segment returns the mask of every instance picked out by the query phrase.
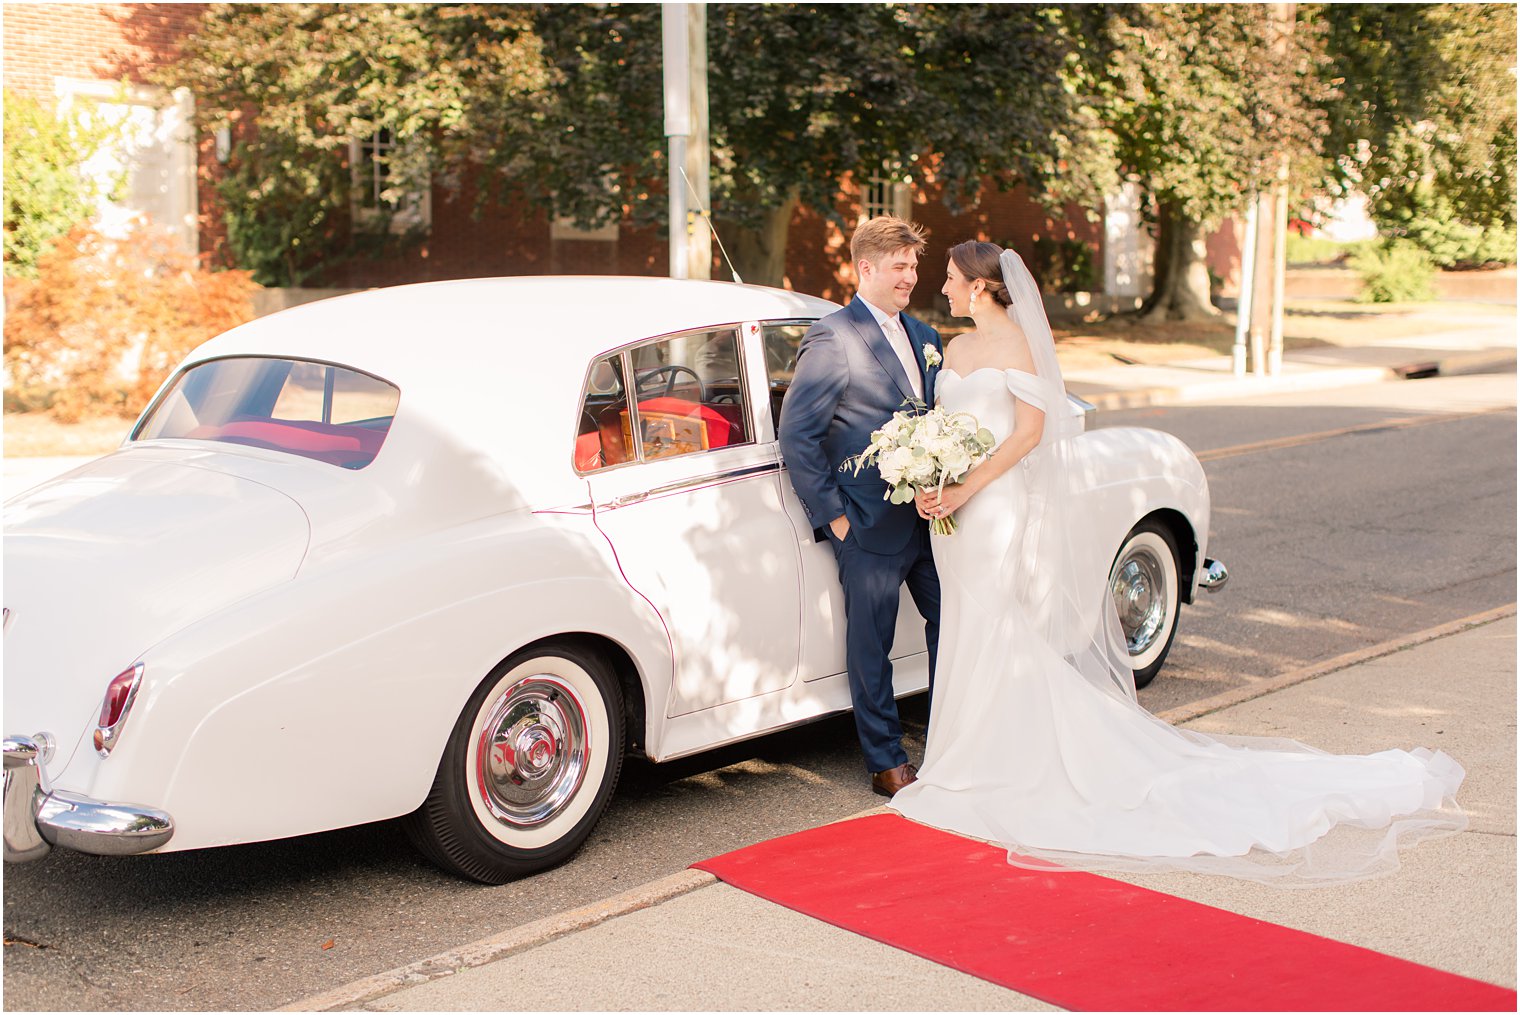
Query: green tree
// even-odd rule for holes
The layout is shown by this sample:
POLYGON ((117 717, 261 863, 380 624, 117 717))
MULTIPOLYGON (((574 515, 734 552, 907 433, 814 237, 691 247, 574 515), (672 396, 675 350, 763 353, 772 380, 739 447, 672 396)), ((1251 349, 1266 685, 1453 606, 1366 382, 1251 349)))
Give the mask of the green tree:
POLYGON ((516 5, 350 4, 215 4, 186 46, 181 60, 164 74, 165 83, 190 87, 198 97, 197 114, 205 123, 230 125, 236 140, 226 172, 217 182, 234 259, 264 285, 294 285, 339 260, 395 242, 384 225, 368 231, 350 215, 353 188, 349 142, 383 133, 395 147, 382 156, 386 201, 430 186, 435 178, 450 184, 475 145, 498 125, 478 121, 482 95, 491 97, 486 110, 545 86, 547 78, 528 26, 529 14, 516 5))
POLYGON ((1516 10, 1513 4, 1336 4, 1314 5, 1307 15, 1325 23, 1328 60, 1323 71, 1334 88, 1324 103, 1329 120, 1327 184, 1332 193, 1358 189, 1369 197, 1372 216, 1386 238, 1410 240, 1443 265, 1499 259, 1514 262, 1516 151, 1516 10))
POLYGON ((1108 71, 1104 116, 1118 150, 1122 172, 1149 193, 1157 232, 1154 288, 1141 313, 1177 320, 1213 316, 1203 245, 1207 233, 1227 214, 1244 210, 1253 186, 1267 186, 1276 176, 1284 153, 1291 158, 1297 183, 1320 178, 1325 115, 1320 96, 1327 87, 1318 74, 1324 40, 1315 23, 1301 19, 1290 33, 1274 22, 1271 10, 1263 4, 1146 4, 1115 10, 1110 28, 1114 47, 1108 71))
MULTIPOLYGON (((930 179, 944 186, 951 203, 971 201, 987 178, 1004 187, 1023 181, 1053 201, 1076 195, 1095 199, 1112 174, 1094 110, 1080 86, 1092 13, 1082 5, 1037 8, 978 4, 731 4, 708 8, 709 112, 713 171, 711 202, 737 267, 746 280, 780 284, 788 226, 799 203, 833 219, 844 178, 878 170, 902 178, 930 179)), ((561 83, 501 158, 503 185, 587 225, 600 224, 628 210, 638 222, 661 222, 665 211, 660 12, 653 4, 542 6, 534 25, 561 83)))
POLYGON ((100 196, 109 196, 124 182, 122 178, 102 180, 88 175, 82 168, 102 149, 119 141, 119 130, 84 106, 61 116, 52 105, 6 90, 3 98, 4 176, 4 274, 35 278, 38 262, 66 232, 93 216, 100 196))
MULTIPOLYGON (((398 145, 386 178, 393 193, 474 177, 484 201, 516 196, 589 226, 628 216, 636 224, 662 223, 666 210, 660 7, 648 4, 505 5, 292 5, 215 5, 170 80, 196 90, 201 118, 232 124, 239 139, 220 187, 235 259, 267 284, 295 284, 313 271, 381 241, 354 231, 348 213, 351 183, 344 158, 350 138, 385 130, 398 145)), ((1081 194, 1095 200, 1103 188, 1103 134, 1078 82, 1094 16, 1083 6, 738 4, 709 7, 710 116, 713 158, 712 201, 741 272, 751 281, 781 282, 787 227, 799 202, 832 217, 843 178, 882 167, 899 176, 934 177, 955 200, 970 200, 986 177, 1005 187, 1023 180, 1052 200, 1081 194)))

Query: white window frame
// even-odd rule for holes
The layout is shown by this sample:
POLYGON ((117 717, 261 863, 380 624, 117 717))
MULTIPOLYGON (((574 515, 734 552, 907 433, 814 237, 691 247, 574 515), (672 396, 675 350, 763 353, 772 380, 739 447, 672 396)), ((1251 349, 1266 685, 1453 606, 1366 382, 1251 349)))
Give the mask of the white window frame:
POLYGON ((386 203, 380 195, 386 184, 378 169, 380 163, 371 157, 371 153, 382 155, 397 148, 396 142, 381 137, 387 132, 386 128, 379 128, 367 138, 351 137, 349 143, 350 166, 352 182, 351 213, 355 229, 377 226, 383 221, 388 232, 399 235, 418 229, 429 229, 432 223, 431 186, 404 193, 398 203, 386 203))
POLYGON ((892 178, 891 168, 885 165, 863 178, 861 189, 861 211, 859 222, 863 223, 877 217, 891 215, 907 221, 910 217, 913 198, 913 183, 892 178))
MULTIPOLYGON (((54 90, 60 113, 67 114, 78 100, 86 100, 100 107, 121 106, 153 109, 157 122, 153 130, 168 156, 167 172, 161 193, 163 215, 152 219, 153 224, 169 232, 185 253, 198 254, 198 157, 193 126, 195 105, 193 95, 186 87, 170 90, 155 86, 101 80, 54 77, 54 90)), ((123 234, 128 222, 138 216, 147 217, 147 209, 102 200, 96 219, 107 234, 123 234)), ((109 156, 123 164, 129 174, 133 171, 133 151, 129 149, 109 156)))

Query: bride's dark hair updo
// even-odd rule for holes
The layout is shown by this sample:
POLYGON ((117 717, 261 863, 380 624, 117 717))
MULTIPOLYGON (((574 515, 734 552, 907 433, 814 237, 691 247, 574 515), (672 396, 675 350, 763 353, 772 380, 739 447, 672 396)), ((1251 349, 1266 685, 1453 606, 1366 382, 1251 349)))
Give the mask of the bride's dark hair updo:
POLYGON ((1005 308, 1011 306, 1011 297, 1004 282, 999 258, 1004 249, 994 243, 969 240, 956 245, 948 250, 948 260, 953 262, 968 281, 980 279, 985 283, 987 292, 996 304, 1005 308))

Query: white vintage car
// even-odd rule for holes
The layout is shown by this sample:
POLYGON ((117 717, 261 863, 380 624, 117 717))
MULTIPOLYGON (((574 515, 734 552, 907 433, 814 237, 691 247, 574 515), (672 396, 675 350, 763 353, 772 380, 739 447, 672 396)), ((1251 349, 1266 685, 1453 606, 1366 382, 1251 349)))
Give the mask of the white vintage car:
MULTIPOLYGON (((444 282, 373 291, 310 304, 246 324, 201 346, 168 380, 119 450, 10 500, 5 511, 4 857, 25 861, 58 846, 102 855, 178 850, 273 839, 401 816, 418 847, 447 870, 493 884, 556 864, 579 847, 608 803, 626 751, 663 762, 848 709, 842 601, 831 549, 815 539, 779 458, 775 426, 800 338, 834 304, 789 292, 715 282, 563 277, 444 282)), ((1159 669, 1176 629, 1178 604, 1226 577, 1205 555, 1210 501, 1201 465, 1178 440, 1154 431, 1109 428, 1081 435, 1100 469, 1090 496, 1106 499, 1115 592, 1142 681, 1159 669)), ((923 632, 912 606, 904 608, 895 646, 897 692, 908 695, 927 686, 923 632)))

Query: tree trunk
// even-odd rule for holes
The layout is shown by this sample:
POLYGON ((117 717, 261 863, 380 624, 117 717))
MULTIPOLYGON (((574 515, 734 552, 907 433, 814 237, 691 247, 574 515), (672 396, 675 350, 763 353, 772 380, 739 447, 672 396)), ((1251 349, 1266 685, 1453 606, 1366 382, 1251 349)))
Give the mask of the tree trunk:
POLYGON ((727 225, 719 224, 719 235, 726 246, 734 267, 745 283, 780 287, 783 283, 786 267, 786 250, 790 222, 799 201, 796 193, 787 196, 781 205, 762 209, 759 228, 745 228, 731 223, 727 225))
POLYGON ((1140 317, 1151 320, 1209 320, 1221 312, 1211 304, 1210 283, 1206 260, 1205 230, 1201 224, 1186 218, 1174 203, 1163 202, 1160 208, 1153 291, 1141 308, 1140 317))

